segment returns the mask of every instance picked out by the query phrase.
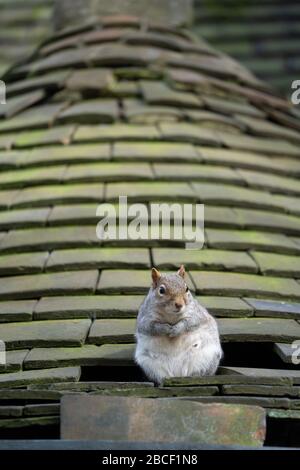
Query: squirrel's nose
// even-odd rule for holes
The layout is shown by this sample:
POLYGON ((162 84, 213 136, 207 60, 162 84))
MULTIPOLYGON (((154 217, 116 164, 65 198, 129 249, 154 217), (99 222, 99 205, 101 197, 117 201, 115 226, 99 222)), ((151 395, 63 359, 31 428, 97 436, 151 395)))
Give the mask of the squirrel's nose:
POLYGON ((183 303, 181 303, 175 302, 175 306, 177 310, 179 310, 183 307, 183 303))

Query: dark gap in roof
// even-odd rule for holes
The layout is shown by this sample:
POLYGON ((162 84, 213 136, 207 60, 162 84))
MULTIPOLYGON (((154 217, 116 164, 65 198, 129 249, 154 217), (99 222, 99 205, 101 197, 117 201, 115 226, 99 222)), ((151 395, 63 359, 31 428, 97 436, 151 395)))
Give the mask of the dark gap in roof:
POLYGON ((59 423, 54 425, 38 426, 27 427, 27 426, 19 428, 6 428, 0 429, 0 440, 22 440, 27 439, 25 440, 36 439, 40 440, 49 439, 60 439, 60 427, 59 423))
POLYGON ((267 430, 266 439, 264 445, 269 446, 300 447, 300 419, 285 419, 267 418, 267 430))
POLYGON ((93 381, 102 382, 108 381, 119 382, 142 382, 149 381, 143 373, 141 369, 136 366, 103 366, 97 367, 91 366, 82 367, 82 370, 80 382, 89 382, 93 381))
POLYGON ((285 364, 275 353, 273 349, 273 343, 244 342, 246 343, 233 342, 235 343, 223 343, 222 345, 224 353, 224 357, 221 364, 223 366, 258 368, 279 369, 297 369, 297 367, 290 364, 285 364))

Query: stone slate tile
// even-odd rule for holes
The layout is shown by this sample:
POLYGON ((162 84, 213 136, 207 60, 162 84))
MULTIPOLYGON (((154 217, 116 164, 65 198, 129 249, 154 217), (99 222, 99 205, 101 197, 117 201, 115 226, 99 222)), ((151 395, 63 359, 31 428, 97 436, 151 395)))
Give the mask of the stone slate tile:
POLYGON ((6 135, 0 136, 0 150, 10 150, 12 147, 17 138, 17 134, 8 134, 6 135))
POLYGON ((40 89, 32 92, 24 93, 19 96, 9 98, 4 106, 1 106, 0 113, 0 117, 7 119, 17 114, 23 110, 32 106, 42 100, 45 96, 44 90, 40 89))
POLYGON ((256 319, 255 318, 231 319, 226 318, 217 320, 221 338, 225 342, 232 341, 243 342, 251 341, 262 342, 286 342, 300 339, 300 325, 295 320, 262 318, 256 319))
POLYGON ((282 207, 285 211, 290 213, 293 214, 300 215, 299 198, 295 197, 279 195, 274 195, 273 198, 276 203, 282 207))
POLYGON ((281 174, 288 174, 295 177, 295 176, 299 177, 300 175, 300 161, 298 160, 293 158, 289 158, 285 157, 286 158, 276 158, 276 161, 277 167, 281 169, 281 174))
POLYGON ((287 277, 300 277, 300 257, 283 255, 272 253, 267 253, 253 251, 252 256, 256 262, 259 267, 261 272, 266 275, 282 276, 287 277))
POLYGON ((60 405, 58 404, 32 404, 30 405, 26 405, 25 404, 23 414, 24 412, 24 416, 44 416, 55 415, 59 415, 60 409, 60 405))
POLYGON ((199 162, 200 158, 199 154, 191 144, 180 143, 150 142, 143 143, 135 142, 130 143, 115 143, 113 147, 113 159, 118 160, 140 160, 165 162, 174 162, 178 161, 189 162, 199 162))
POLYGON ((0 323, 7 322, 27 321, 31 321, 32 319, 33 310, 37 301, 36 300, 20 301, 16 301, 0 301, 0 323))
POLYGON ((70 70, 61 70, 63 71, 43 75, 16 81, 8 84, 7 87, 7 96, 12 96, 17 94, 36 90, 37 89, 42 89, 52 91, 62 87, 70 73, 70 70))
POLYGON ((152 200, 161 200, 192 201, 196 199, 196 197, 193 191, 187 183, 179 182, 181 183, 151 182, 139 183, 133 182, 135 183, 109 183, 107 186, 106 196, 107 200, 114 200, 119 198, 119 195, 125 195, 132 201, 142 202, 152 200))
POLYGON ((38 347, 62 347, 81 346, 85 341, 92 322, 88 319, 72 319, 68 320, 58 321, 54 320, 27 322, 10 323, 4 324, 1 327, 2 340, 5 342, 7 349, 20 349, 38 347))
POLYGON ((205 110, 194 110, 184 109, 183 113, 186 119, 194 123, 201 123, 201 124, 214 129, 218 129, 222 131, 234 132, 239 132, 244 129, 244 126, 232 117, 218 114, 217 113, 205 110))
POLYGON ((162 82, 150 81, 141 81, 140 84, 142 94, 146 102, 152 105, 162 105, 180 107, 203 108, 203 101, 195 94, 188 92, 181 91, 177 91, 171 88, 162 82))
POLYGON ((16 198, 20 191, 18 190, 11 190, 7 191, 0 191, 0 209, 7 209, 10 205, 11 207, 12 203, 16 198))
POLYGON ((299 397, 299 390, 297 390, 297 387, 288 386, 284 386, 252 385, 223 385, 221 388, 223 395, 244 395, 271 396, 275 396, 280 397, 284 396, 293 397, 299 397))
POLYGON ((220 317, 248 317, 253 315, 253 308, 247 303, 242 299, 234 297, 224 297, 220 296, 216 297, 210 296, 203 296, 201 295, 198 299, 199 303, 209 310, 209 312, 215 316, 220 317))
POLYGON ((289 142, 282 140, 263 138, 257 138, 244 135, 238 135, 227 133, 222 133, 218 131, 217 134, 217 138, 221 141, 223 145, 230 148, 249 151, 260 152, 273 155, 283 155, 294 156, 296 157, 300 155, 300 149, 295 145, 289 142))
POLYGON ((195 443, 214 444, 235 444, 255 446, 262 446, 265 433, 265 411, 260 408, 235 406, 231 407, 231 419, 228 415, 228 406, 217 404, 205 405, 184 400, 180 401, 167 399, 163 401, 142 398, 87 396, 89 397, 71 396, 65 396, 62 400, 61 408, 62 416, 62 438, 66 439, 125 440, 141 441, 172 442, 182 443, 188 440, 195 443), (75 424, 83 419, 85 415, 85 427, 80 429, 75 424), (237 423, 246 423, 242 431, 236 432, 237 423), (140 422, 138 426, 128 426, 128 423, 140 422), (184 423, 179 432, 177 422, 184 423), (225 433, 222 427, 225 421, 227 426, 225 433), (105 416, 105 411, 109 414, 110 423, 105 416), (145 422, 149 423, 145 431, 145 422), (188 425, 185 420, 189 416, 188 425), (80 411, 74 414, 75 409, 80 411), (115 426, 117 421, 120 426, 115 426), (122 415, 123 419, 118 418, 122 415))
POLYGON ((14 192, 13 207, 35 207, 59 204, 65 204, 70 203, 70 204, 90 202, 99 202, 103 200, 104 185, 100 183, 95 183, 96 184, 60 185, 54 185, 35 188, 26 188, 19 191, 17 195, 14 192))
POLYGON ((68 367, 64 368, 60 368, 29 371, 24 371, 15 373, 3 374, 0 375, 0 388, 4 388, 25 386, 29 384, 40 383, 66 382, 64 381, 76 382, 79 380, 81 372, 80 367, 68 367))
POLYGON ((24 365, 24 369, 35 369, 74 366, 102 366, 101 350, 100 347, 93 345, 85 345, 81 347, 45 348, 35 348, 30 351, 26 358, 24 365))
MULTIPOLYGON (((277 173, 282 175, 287 172, 290 173, 284 164, 280 163, 279 157, 275 159, 258 153, 221 148, 214 148, 202 146, 198 146, 196 147, 202 158, 207 164, 214 164, 236 168, 242 168, 259 171, 261 170, 265 170, 269 173, 277 173)), ((296 160, 288 159, 294 161, 296 160)))
POLYGON ((241 227, 249 229, 269 231, 282 233, 293 234, 298 234, 300 230, 300 218, 290 215, 285 214, 281 214, 259 210, 237 209, 237 207, 234 211, 240 223, 241 227))
POLYGON ((66 166, 57 166, 52 168, 46 168, 30 169, 10 171, 0 173, 0 188, 2 189, 19 188, 31 186, 37 186, 55 184, 61 182, 64 174, 66 170, 66 166))
MULTIPOLYGON (((31 390, 37 391, 39 390, 44 391, 48 390, 51 391, 55 391, 64 393, 69 392, 80 392, 98 394, 98 392, 107 391, 108 393, 112 392, 117 391, 138 390, 142 392, 148 389, 149 392, 154 392, 155 387, 153 382, 124 381, 85 381, 83 382, 72 382, 48 384, 38 384, 28 387, 31 390)), ((110 346, 116 349, 122 347, 122 345, 105 345, 100 349, 99 347, 97 348, 99 352, 105 350, 110 346)))
POLYGON ((274 138, 281 138, 293 141, 296 143, 300 143, 300 134, 297 132, 289 128, 281 126, 270 121, 263 119, 254 119, 253 117, 245 116, 237 116, 235 117, 245 124, 250 133, 260 136, 274 138))
POLYGON ((233 209, 225 207, 208 206, 208 204, 205 208, 205 223, 207 227, 220 227, 235 228, 240 226, 239 220, 235 213, 233 209))
POLYGON ((61 102, 63 103, 44 104, 30 108, 17 115, 10 119, 6 119, 0 123, 0 133, 19 131, 23 130, 38 129, 50 127, 54 120, 61 110, 65 107, 67 103, 61 102))
POLYGON ((300 384, 300 370, 275 369, 257 368, 235 367, 229 366, 231 367, 221 367, 219 373, 225 373, 238 374, 245 375, 249 377, 254 377, 258 378, 263 377, 274 377, 291 378, 294 384, 300 384))
MULTIPOLYGON (((148 180, 153 178, 153 176, 150 165, 146 163, 92 163, 94 164, 74 165, 70 165, 67 170, 64 176, 64 180, 68 182, 103 181, 103 182, 114 181, 121 181, 148 180)), ((0 188, 1 186, 1 177, 0 179, 0 188)))
POLYGON ((94 295, 89 296, 74 296, 52 297, 44 297, 39 300, 33 312, 34 319, 39 320, 73 318, 85 318, 89 317, 104 318, 135 318, 137 314, 139 307, 144 299, 144 295, 125 295, 121 296, 117 295, 94 295))
POLYGON ((58 126, 45 130, 37 130, 31 131, 21 132, 18 137, 14 142, 14 146, 17 148, 27 148, 38 146, 52 145, 61 144, 66 145, 70 143, 71 137, 75 130, 75 126, 69 125, 63 126, 58 126))
POLYGON ((244 184, 243 178, 233 169, 214 166, 195 164, 172 164, 171 167, 169 163, 164 164, 158 163, 160 164, 154 164, 153 168, 156 175, 159 179, 175 180, 200 181, 216 182, 238 184, 236 185, 244 184))
POLYGON ((211 229, 207 229, 206 231, 209 247, 220 249, 224 249, 243 250, 254 249, 268 251, 275 251, 289 254, 295 254, 299 253, 299 247, 290 239, 286 235, 252 231, 247 230, 233 230, 211 229))
POLYGON ((247 253, 237 253, 234 251, 210 250, 206 249, 198 250, 186 250, 171 248, 154 248, 152 251, 153 261, 155 266, 162 269, 177 269, 182 263, 189 269, 228 270, 242 272, 257 272, 257 268, 256 264, 247 253))
POLYGON ((28 275, 7 277, 3 277, 1 280, 0 291, 0 300, 28 299, 33 298, 37 298, 43 296, 69 294, 90 294, 94 291, 98 276, 98 271, 81 271, 79 272, 71 272, 28 275))
POLYGON ((19 371, 22 369, 25 358, 29 352, 29 350, 18 350, 14 351, 7 351, 6 354, 6 363, 5 365, 1 364, 0 367, 0 373, 7 373, 19 371))
POLYGON ((248 102, 244 101, 238 101, 230 100, 212 96, 205 96, 201 99, 203 99, 205 106, 209 109, 218 113, 222 113, 232 115, 236 113, 248 116, 263 117, 266 115, 256 107, 248 102))
POLYGON ((77 226, 75 227, 65 227, 63 230, 58 227, 49 227, 41 228, 16 230, 9 232, 5 239, 0 245, 0 252, 8 252, 27 251, 50 250, 58 248, 69 248, 73 247, 99 245, 101 241, 97 238, 95 226, 77 226))
POLYGON ((31 227, 35 227, 44 226, 50 213, 51 208, 44 208, 34 209, 27 209, 13 210, 0 212, 0 226, 1 230, 11 229, 16 228, 31 227))
POLYGON ((75 143, 79 142, 108 141, 140 141, 138 140, 147 141, 157 140, 160 138, 160 134, 158 130, 154 125, 142 126, 130 124, 116 124, 114 125, 93 125, 87 126, 81 125, 75 132, 73 139, 75 143))
POLYGON ((283 362, 289 364, 293 364, 294 359, 297 359, 297 348, 293 348, 292 349, 291 344, 279 343, 275 343, 274 346, 274 351, 280 358, 283 362))
POLYGON ((60 422, 59 416, 48 416, 44 417, 34 417, 18 418, 0 419, 0 429, 16 429, 32 427, 39 426, 51 427, 55 426, 58 427, 60 422))
POLYGON ((110 156, 110 146, 107 144, 97 144, 81 145, 54 146, 48 146, 41 151, 40 149, 33 149, 26 153, 22 153, 18 159, 18 164, 25 167, 30 166, 46 166, 67 163, 75 163, 98 162, 109 160, 110 156))
POLYGON ((184 123, 161 123, 159 127, 161 131, 162 135, 165 140, 180 142, 187 142, 195 144, 206 144, 215 146, 219 146, 221 142, 215 131, 206 127, 199 125, 184 123))
MULTIPOLYGON (((97 288, 97 293, 106 294, 143 294, 149 291, 151 283, 151 275, 149 270, 120 270, 122 269, 111 270, 107 269, 102 271, 97 288)), ((194 291, 194 287, 188 277, 186 281, 191 291, 194 291)))
POLYGON ((23 407, 21 406, 9 405, 11 406, 0 406, 0 417, 1 419, 7 417, 5 418, 10 418, 21 417, 23 412, 23 407))
POLYGON ((98 204, 92 203, 90 204, 80 204, 56 206, 53 207, 47 221, 49 225, 75 225, 79 223, 86 225, 96 225, 100 218, 96 214, 98 204))
POLYGON ((134 335, 136 323, 135 319, 107 319, 109 320, 101 319, 96 319, 93 323, 89 333, 88 342, 92 344, 117 343, 130 343, 134 342, 134 335))
POLYGON ((80 91, 80 92, 97 94, 98 93, 105 93, 109 88, 113 82, 114 78, 111 70, 102 68, 90 68, 88 69, 74 70, 70 75, 66 81, 65 85, 67 89, 74 91, 80 91))
POLYGON ((243 207, 250 208, 267 209, 275 211, 282 211, 283 209, 279 202, 270 194, 263 191, 260 191, 248 188, 239 187, 231 185, 225 185, 219 184, 217 192, 215 184, 204 183, 192 183, 192 186, 202 202, 206 204, 224 205, 228 205, 236 207, 243 207))
POLYGON ((150 258, 148 250, 143 248, 105 248, 81 249, 69 250, 58 250, 52 252, 47 262, 46 269, 48 271, 52 271, 89 269, 120 268, 145 268, 150 267, 150 258))
POLYGON ((273 298, 300 299, 299 284, 293 279, 288 279, 272 277, 266 277, 250 274, 212 272, 204 271, 191 271, 190 274, 197 288, 197 292, 201 295, 214 295, 237 296, 245 296, 249 297, 254 296, 265 298, 273 298))
MULTIPOLYGON (((147 125, 156 124, 162 121, 174 122, 182 120, 184 115, 180 108, 175 108, 170 106, 154 105, 147 105, 142 101, 126 99, 128 100, 123 100, 123 114, 128 122, 134 124, 142 124, 147 125)), ((113 92, 116 93, 128 96, 130 91, 131 96, 138 96, 139 88, 130 90, 133 82, 128 82, 127 86, 128 90, 124 87, 124 81, 120 81, 118 84, 118 88, 114 87, 113 92), (122 86, 123 84, 123 88, 119 88, 122 86)))
POLYGON ((261 189, 267 188, 269 190, 275 193, 281 193, 285 194, 298 195, 300 194, 299 181, 293 178, 281 176, 273 175, 269 175, 264 172, 264 173, 256 171, 244 170, 238 170, 239 175, 241 176, 250 187, 261 189))
POLYGON ((74 104, 65 110, 61 112, 57 118, 57 122, 62 123, 81 123, 85 124, 89 123, 93 124, 102 123, 112 123, 117 119, 119 115, 118 108, 118 104, 116 100, 108 99, 92 99, 94 100, 83 101, 79 103, 74 104))
MULTIPOLYGON (((199 388, 205 385, 229 385, 233 384, 254 385, 266 385, 287 386, 291 386, 293 383, 292 379, 288 377, 274 377, 270 376, 266 377, 260 377, 259 381, 254 377, 235 373, 233 374, 219 374, 212 376, 205 376, 183 377, 176 377, 165 379, 164 386, 175 387, 194 387, 199 388)), ((58 384, 57 388, 62 387, 62 385, 58 384)), ((38 388, 39 386, 34 387, 38 388)))
MULTIPOLYGON (((18 158, 20 157, 20 153, 22 153, 23 155, 23 152, 12 151, 6 150, 8 151, 2 151, 0 154, 0 167, 1 171, 6 170, 13 169, 17 168, 18 164, 18 158)), ((28 154, 26 153, 28 152, 24 152, 24 155, 28 154)))
POLYGON ((6 255, 0 256, 0 276, 11 275, 24 274, 37 273, 42 272, 45 264, 48 257, 48 252, 41 252, 37 253, 30 253, 18 254, 6 255))
POLYGON ((34 62, 30 63, 30 70, 32 74, 42 74, 46 72, 50 72, 59 71, 62 69, 77 67, 83 67, 88 65, 88 59, 90 51, 90 48, 84 47, 80 47, 82 48, 64 50, 59 52, 55 53, 48 57, 39 59, 34 62))
POLYGON ((300 303, 294 303, 286 301, 263 300, 252 298, 248 298, 243 299, 254 309, 254 315, 258 317, 272 317, 287 318, 291 318, 300 319, 300 303))

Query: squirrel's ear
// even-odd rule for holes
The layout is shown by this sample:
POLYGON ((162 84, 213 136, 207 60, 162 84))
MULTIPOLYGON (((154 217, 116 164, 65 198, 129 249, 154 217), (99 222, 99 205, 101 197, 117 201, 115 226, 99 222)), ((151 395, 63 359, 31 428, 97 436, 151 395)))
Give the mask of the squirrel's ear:
POLYGON ((178 271, 177 270, 177 274, 183 278, 184 278, 185 274, 185 269, 184 265, 181 265, 178 271))
POLYGON ((152 268, 152 279, 154 286, 156 286, 161 276, 161 273, 157 270, 154 268, 152 268))

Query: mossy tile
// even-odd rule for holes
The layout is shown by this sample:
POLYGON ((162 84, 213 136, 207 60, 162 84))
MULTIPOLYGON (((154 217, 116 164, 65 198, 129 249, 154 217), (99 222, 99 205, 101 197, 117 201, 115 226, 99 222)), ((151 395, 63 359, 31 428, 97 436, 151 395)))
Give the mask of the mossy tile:
POLYGON ((300 256, 288 256, 279 254, 271 253, 266 253, 254 251, 252 252, 252 256, 256 262, 259 267, 261 272, 266 275, 282 276, 287 277, 300 277, 300 256))
POLYGON ((30 186, 38 186, 58 183, 62 181, 66 168, 65 166, 58 166, 53 168, 31 169, 11 171, 0 173, 0 188, 6 189, 13 188, 20 188, 30 186))
POLYGON ((241 227, 249 229, 260 230, 283 233, 291 234, 295 234, 300 233, 300 218, 295 216, 286 214, 282 214, 260 210, 246 209, 240 209, 236 208, 234 211, 239 222, 241 227))
POLYGON ((19 166, 44 166, 66 163, 80 163, 104 161, 108 160, 110 156, 110 148, 109 144, 97 144, 83 145, 77 144, 79 145, 53 146, 48 146, 41 151, 41 149, 33 149, 26 153, 22 153, 18 159, 19 166))
POLYGON ((300 143, 300 134, 294 130, 274 123, 266 120, 260 119, 254 119, 253 117, 245 116, 236 116, 236 118, 246 125, 250 133, 260 136, 274 138, 281 138, 293 141, 300 143))
POLYGON ((97 141, 101 142, 108 141, 106 142, 115 141, 139 141, 137 140, 148 141, 157 140, 160 138, 160 134, 155 126, 147 126, 127 124, 116 124, 108 126, 109 125, 80 126, 73 137, 73 142, 97 141))
POLYGON ((29 371, 24 371, 15 373, 3 374, 0 375, 0 388, 4 388, 17 387, 24 386, 29 384, 40 383, 65 382, 65 381, 76 382, 79 380, 81 372, 80 367, 67 367, 65 368, 60 368, 29 371))
POLYGON ((69 320, 58 320, 38 321, 22 323, 9 323, 1 325, 1 332, 2 340, 5 342, 7 349, 20 349, 36 347, 63 347, 80 346, 84 343, 91 325, 91 320, 87 319, 73 319, 69 320))
POLYGON ((0 300, 28 299, 51 295, 80 294, 90 294, 94 291, 98 277, 98 271, 88 270, 90 271, 71 272, 28 275, 18 276, 4 277, 1 279, 0 290, 0 300))
POLYGON ((233 169, 214 166, 195 164, 196 165, 188 164, 171 164, 173 165, 167 164, 154 164, 154 170, 155 174, 159 179, 170 180, 203 181, 222 183, 244 184, 243 178, 233 169))
MULTIPOLYGON (((153 176, 150 165, 146 163, 98 163, 96 164, 70 165, 63 179, 68 182, 72 181, 76 182, 95 181, 101 181, 105 182, 112 181, 124 181, 147 180, 151 180, 153 176)), ((1 184, 1 178, 0 180, 0 186, 1 184)))
POLYGON ((247 303, 242 299, 235 297, 229 297, 217 296, 219 297, 211 296, 199 296, 198 299, 199 303, 209 310, 209 312, 215 316, 220 317, 248 317, 253 315, 253 308, 247 303))
POLYGON ((264 232, 241 230, 207 229, 206 232, 208 240, 208 245, 213 248, 220 249, 245 250, 254 249, 283 253, 294 254, 300 253, 299 248, 292 240, 285 235, 264 232))
POLYGON ((69 143, 71 139, 71 137, 75 130, 75 126, 69 126, 59 126, 46 130, 34 131, 30 131, 24 132, 20 134, 14 143, 14 146, 18 148, 39 146, 61 144, 65 145, 69 143))
POLYGON ((196 144, 207 144, 216 146, 220 146, 220 140, 217 135, 215 131, 200 125, 191 124, 183 123, 162 123, 159 127, 162 133, 163 138, 167 140, 179 142, 188 142, 196 144))
POLYGON ((45 225, 51 210, 50 208, 40 208, 36 209, 29 209, 13 210, 0 212, 0 228, 3 230, 18 228, 29 227, 37 227, 45 225))
POLYGON ((62 110, 66 103, 61 103, 57 104, 50 104, 48 105, 44 104, 30 108, 27 110, 10 119, 3 121, 0 125, 0 131, 1 133, 18 131, 34 129, 38 129, 50 127, 56 115, 62 110))
POLYGON ((61 112, 57 118, 57 122, 62 123, 80 123, 85 124, 110 123, 116 120, 119 114, 118 109, 118 104, 116 100, 108 99, 95 99, 79 102, 81 103, 76 103, 65 110, 61 112))
POLYGON ((247 253, 237 253, 233 251, 213 250, 204 249, 195 251, 196 250, 183 250, 171 248, 154 248, 152 251, 153 259, 155 266, 162 269, 177 269, 181 264, 185 264, 186 267, 190 269, 227 270, 242 272, 257 272, 257 267, 255 263, 247 253))
POLYGON ((300 292, 298 283, 293 279, 287 279, 275 277, 266 277, 258 275, 234 273, 227 273, 203 271, 192 271, 190 274, 197 288, 197 293, 201 295, 214 295, 237 296, 245 296, 250 297, 254 295, 261 298, 268 298, 273 297, 275 300, 279 298, 288 300, 291 299, 300 299, 300 292))
POLYGON ((47 250, 51 250, 57 248, 67 248, 85 246, 99 245, 100 241, 97 237, 95 227, 93 226, 77 226, 73 227, 66 227, 62 230, 60 227, 51 227, 28 229, 16 230, 10 231, 2 243, 0 243, 0 252, 32 251, 47 250))
POLYGON ((146 182, 144 183, 134 182, 132 183, 109 183, 107 187, 106 198, 109 200, 114 200, 118 199, 120 195, 126 196, 133 201, 142 202, 154 200, 183 201, 192 201, 196 200, 196 196, 193 191, 187 183, 180 182, 178 183, 173 182, 169 183, 163 182, 146 182))
POLYGON ((25 93, 15 97, 11 97, 4 106, 1 106, 0 111, 0 117, 4 118, 5 117, 6 119, 11 117, 25 109, 33 105, 42 100, 45 96, 44 90, 40 89, 31 92, 25 93))
POLYGON ((102 248, 96 249, 59 250, 52 252, 48 260, 46 268, 47 271, 51 271, 77 269, 93 269, 97 268, 101 269, 106 268, 145 268, 150 267, 150 259, 148 250, 141 248, 102 248))
POLYGON ((12 151, 6 150, 8 151, 1 151, 0 154, 0 167, 1 171, 4 170, 13 169, 17 168, 18 164, 18 159, 19 159, 21 155, 27 155, 27 154, 26 150, 25 152, 12 151))
POLYGON ((148 142, 144 143, 136 142, 129 143, 125 142, 116 142, 113 147, 113 159, 118 160, 134 160, 141 161, 139 160, 153 161, 157 161, 161 162, 165 161, 170 162, 174 161, 192 162, 196 162, 200 161, 200 157, 198 153, 192 145, 183 143, 148 142))
POLYGON ((32 320, 32 316, 34 307, 37 301, 35 300, 20 301, 16 300, 17 301, 11 300, 13 301, 0 301, 0 323, 7 322, 30 321, 32 320))
POLYGON ((233 319, 226 318, 217 320, 222 341, 230 341, 245 342, 249 341, 262 342, 286 342, 300 339, 300 325, 295 320, 262 318, 257 319, 253 318, 233 319))
POLYGON ((7 275, 11 275, 37 273, 42 272, 45 264, 48 257, 48 252, 41 252, 37 253, 30 253, 18 254, 6 255, 0 256, 0 275, 4 276, 7 275))
POLYGON ((67 79, 66 84, 66 88, 74 91, 78 91, 86 93, 105 93, 114 81, 113 75, 111 70, 102 68, 90 68, 88 69, 74 70, 67 79))
POLYGON ((94 203, 88 204, 81 204, 54 206, 49 216, 47 221, 49 225, 75 225, 79 224, 92 225, 96 225, 100 218, 96 214, 98 204, 94 203))
POLYGON ((41 298, 34 309, 33 315, 35 319, 41 320, 50 319, 79 318, 86 318, 90 317, 103 318, 135 318, 139 308, 144 298, 144 295, 101 295, 79 296, 47 297, 41 298))
POLYGON ((21 417, 23 413, 23 406, 11 405, 5 406, 0 406, 0 418, 10 418, 21 417))
POLYGON ((146 102, 152 105, 166 105, 180 107, 184 106, 185 107, 199 108, 203 107, 203 103, 201 99, 195 94, 189 92, 177 91, 174 90, 162 82, 154 81, 141 81, 140 85, 142 93, 146 102))
POLYGON ((93 344, 116 343, 130 343, 134 342, 134 336, 136 321, 133 319, 112 319, 106 320, 95 320, 93 323, 89 333, 88 342, 93 344))
POLYGON ((15 350, 11 351, 7 351, 6 354, 6 363, 5 365, 1 364, 0 367, 0 373, 8 373, 12 372, 19 371, 22 369, 24 361, 26 357, 29 352, 29 350, 15 350))
POLYGON ((285 385, 281 386, 277 386, 275 385, 271 386, 265 385, 224 385, 220 388, 222 389, 222 394, 227 395, 246 395, 267 396, 271 397, 274 396, 281 397, 285 396, 290 397, 298 397, 300 391, 298 387, 293 387, 285 385))
POLYGON ((103 200, 104 186, 100 183, 89 183, 91 184, 65 185, 56 185, 33 188, 25 188, 19 191, 17 195, 14 192, 13 207, 36 207, 57 204, 62 204, 71 203, 69 204, 92 202, 99 202, 103 200))
POLYGON ((11 206, 13 202, 16 198, 20 191, 18 190, 10 190, 8 191, 0 191, 0 209, 6 209, 11 206))
POLYGON ((239 170, 238 173, 250 187, 261 189, 267 188, 269 190, 275 193, 279 193, 295 195, 299 195, 300 193, 299 181, 293 178, 283 176, 273 175, 269 175, 264 172, 253 171, 247 170, 239 170))
POLYGON ((34 404, 26 405, 24 406, 24 410, 23 412, 24 416, 52 416, 50 415, 58 416, 60 411, 60 405, 58 404, 52 403, 54 404, 49 403, 51 404, 34 404))
POLYGON ((283 208, 285 212, 288 212, 292 214, 299 215, 300 215, 299 197, 295 197, 282 195, 274 195, 273 198, 276 203, 283 208))
POLYGON ((11 149, 13 145, 17 138, 17 134, 9 134, 1 136, 0 137, 0 150, 7 150, 11 149))
POLYGON ((250 298, 243 298, 254 310, 254 315, 258 317, 268 317, 289 318, 300 319, 300 303, 296 303, 287 301, 265 300, 250 298))

